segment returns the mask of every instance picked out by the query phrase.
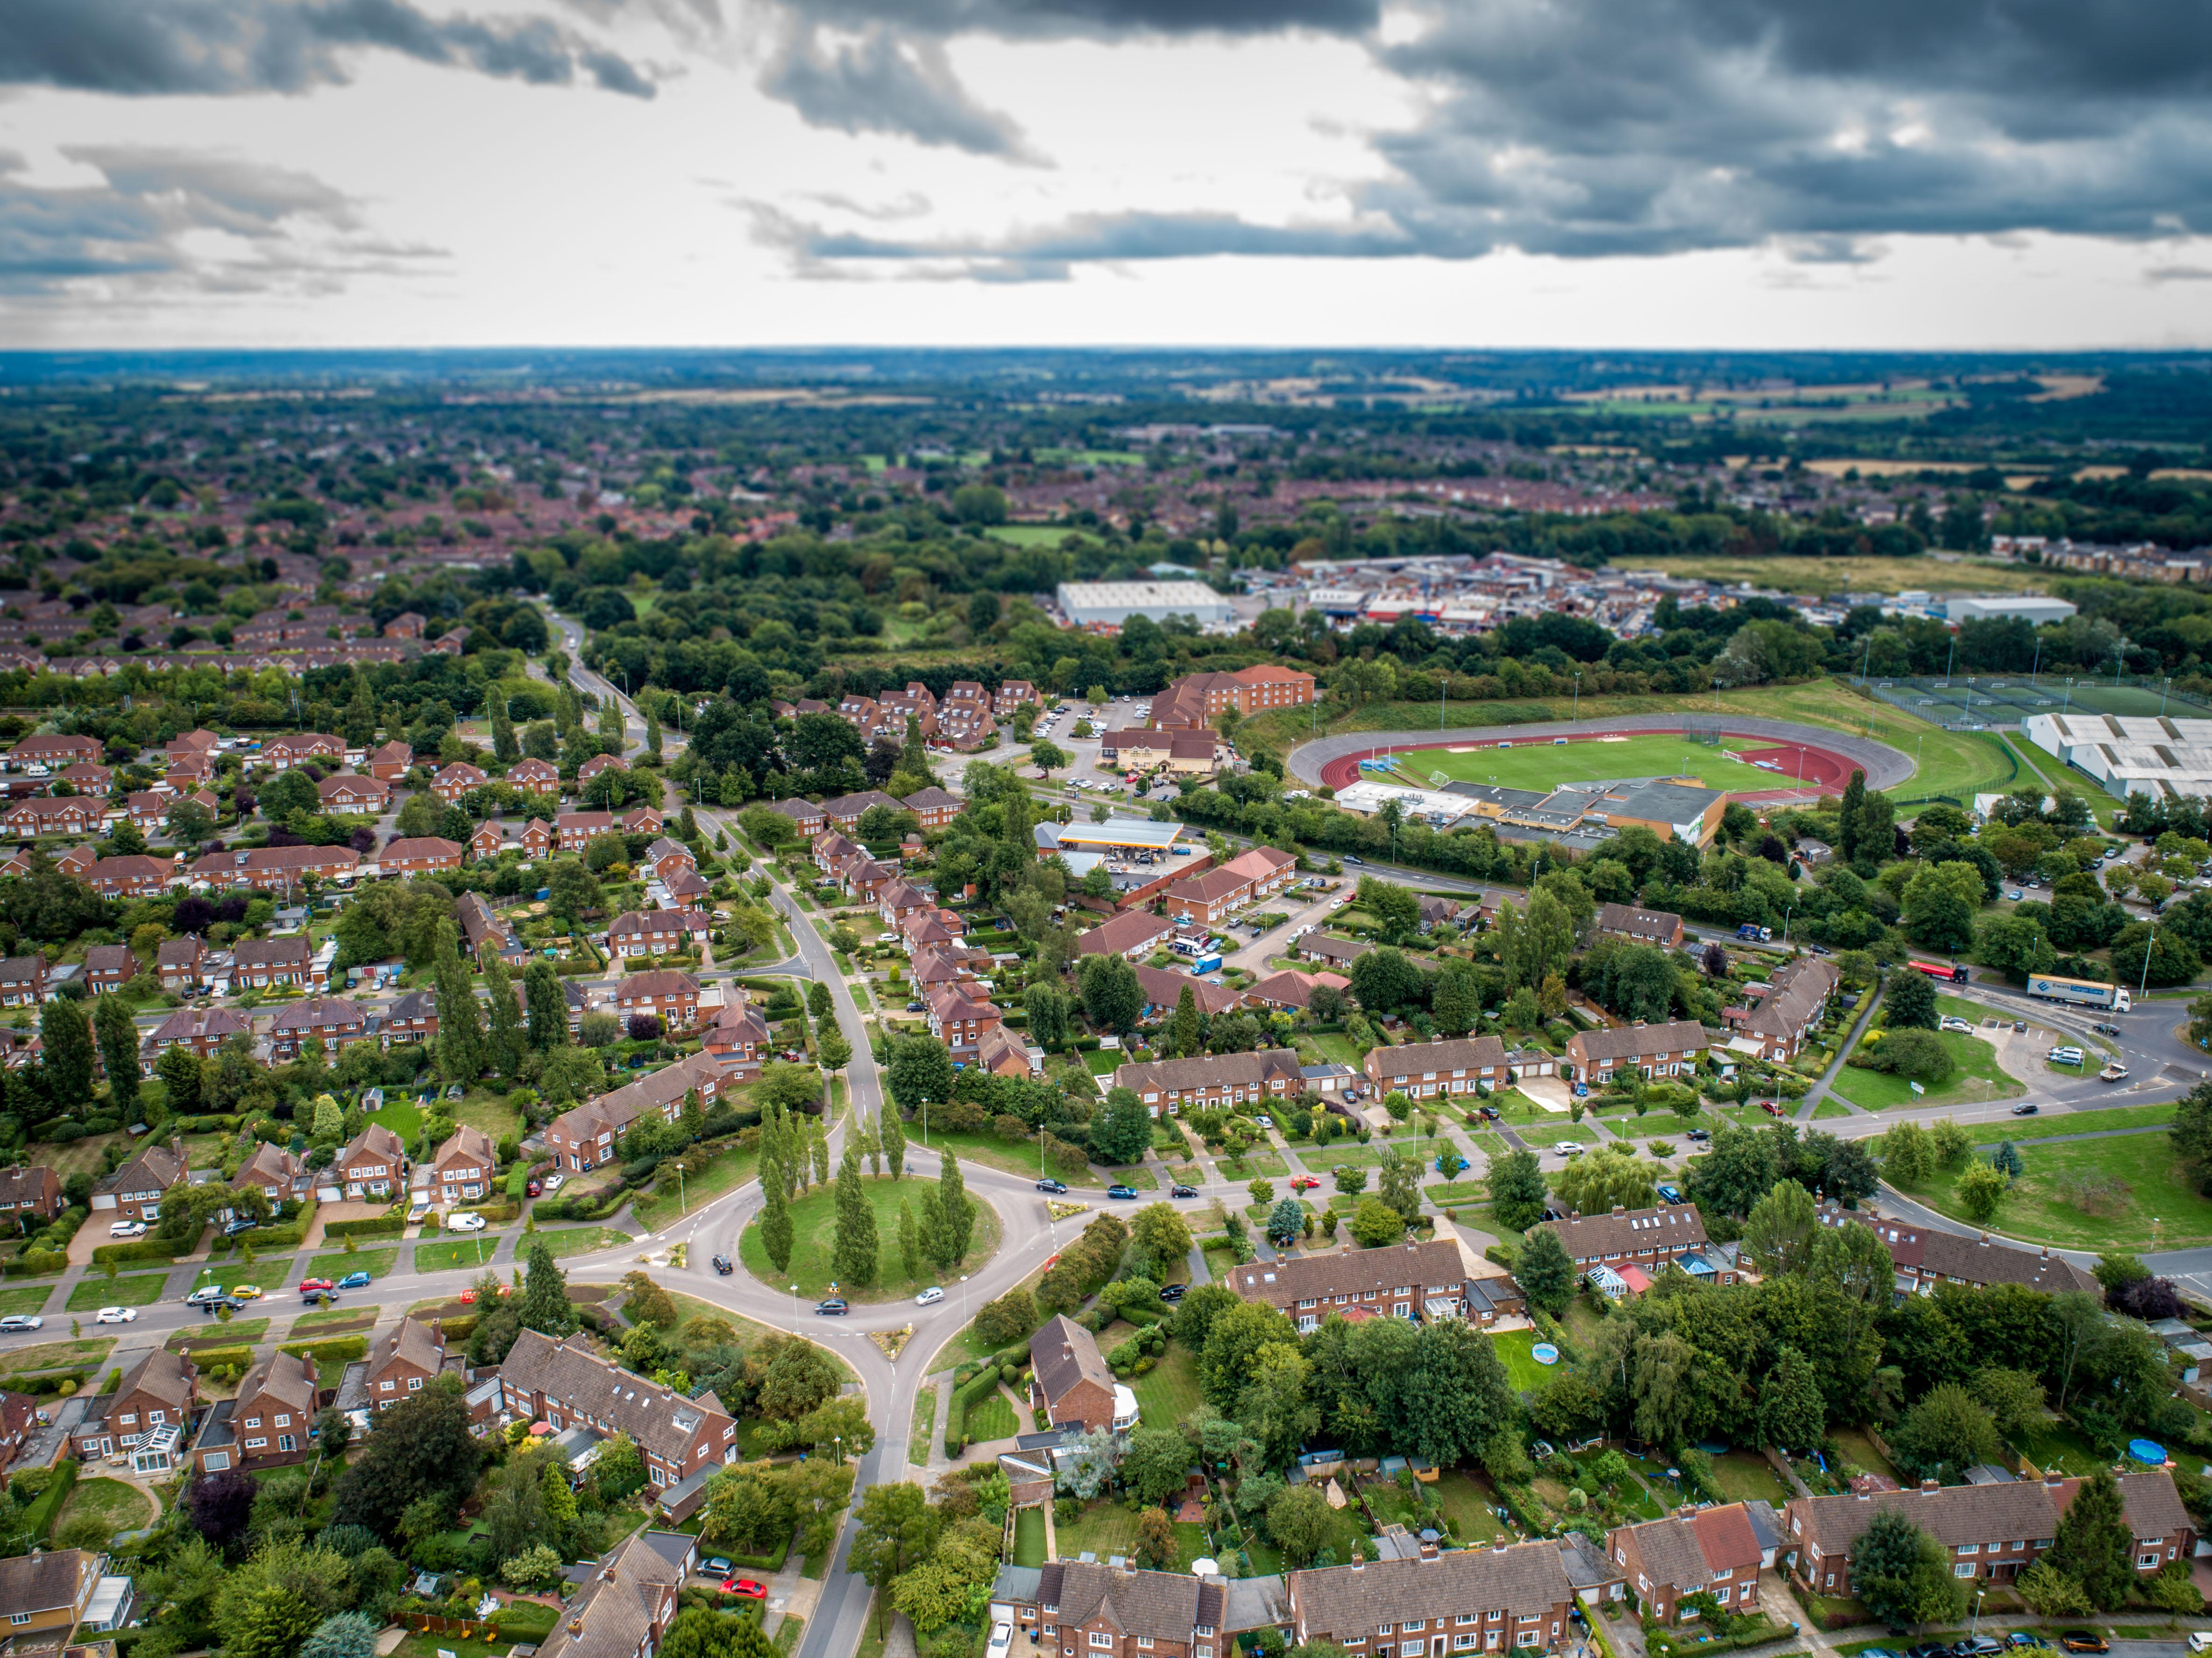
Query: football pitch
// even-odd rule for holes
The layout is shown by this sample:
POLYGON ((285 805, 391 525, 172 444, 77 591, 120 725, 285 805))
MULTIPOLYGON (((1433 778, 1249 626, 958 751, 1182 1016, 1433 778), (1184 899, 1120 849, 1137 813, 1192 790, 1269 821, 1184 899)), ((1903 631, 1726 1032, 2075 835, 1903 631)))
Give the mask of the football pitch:
POLYGON ((1431 774, 1442 774, 1447 781, 1462 780, 1520 789, 1547 791, 1571 782, 1671 775, 1697 776, 1708 787, 1732 792, 1771 791, 1793 786, 1796 751, 1755 745, 1755 738, 1731 743, 1737 750, 1773 758, 1785 768, 1778 774, 1730 758, 1723 750, 1667 736, 1632 736, 1620 740, 1574 739, 1562 747, 1540 738, 1508 748, 1486 747, 1458 754, 1444 749, 1423 750, 1398 756, 1398 771, 1405 782, 1431 786, 1431 774))

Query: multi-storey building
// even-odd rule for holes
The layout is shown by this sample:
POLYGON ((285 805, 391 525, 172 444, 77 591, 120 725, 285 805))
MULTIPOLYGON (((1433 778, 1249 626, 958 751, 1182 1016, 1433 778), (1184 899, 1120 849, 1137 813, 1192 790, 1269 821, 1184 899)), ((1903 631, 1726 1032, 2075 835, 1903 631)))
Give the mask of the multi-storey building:
POLYGON ((793 798, 772 803, 769 809, 789 819, 799 834, 811 841, 823 833, 827 824, 826 816, 822 808, 803 799, 793 798))
POLYGON ((86 735, 34 735, 15 744, 5 755, 4 769, 24 770, 33 765, 43 765, 55 771, 79 762, 100 763, 105 757, 105 744, 98 738, 86 735))
POLYGON ((102 827, 105 816, 104 804, 88 796, 39 797, 18 801, 0 815, 0 823, 10 835, 26 837, 60 835, 79 835, 94 833, 102 827))
POLYGON ((623 1430, 639 1447, 651 1485, 664 1490, 717 1464, 737 1461, 736 1421, 711 1390, 690 1396, 661 1388, 595 1355, 580 1345, 553 1339, 536 1331, 524 1331, 501 1368, 500 1384, 503 1408, 527 1421, 544 1420, 558 1433, 577 1425, 606 1435, 623 1430))
POLYGON ((1232 709, 1243 716, 1310 703, 1315 700, 1316 676, 1304 671, 1263 663, 1232 673, 1212 672, 1191 675, 1176 682, 1152 701, 1152 724, 1163 728, 1197 728, 1214 726, 1224 713, 1232 709))
POLYGON ((1539 1540, 1514 1545, 1440 1552, 1434 1543, 1423 1542, 1417 1557, 1293 1571, 1287 1582, 1297 1643, 1330 1641, 1356 1658, 1448 1658, 1453 1654, 1564 1649, 1571 1638, 1570 1612, 1575 1594, 1556 1542, 1539 1540))
POLYGON ((1132 1088, 1149 1108, 1194 1108, 1241 1104, 1284 1097, 1303 1091, 1299 1060, 1291 1049, 1273 1048, 1245 1053, 1120 1065, 1114 1072, 1114 1086, 1132 1088))
POLYGON ((1510 1084, 1513 1073, 1501 1039, 1489 1035, 1370 1049, 1364 1062, 1365 1075, 1380 1092, 1401 1091, 1414 1099, 1475 1094, 1480 1085, 1495 1088, 1510 1084))
POLYGON ((1163 905, 1171 916, 1211 926, 1248 902, 1252 895, 1251 879, 1224 865, 1183 879, 1168 889, 1163 905))
POLYGON ((324 759, 336 763, 345 760, 348 747, 341 738, 326 733, 301 733, 278 737, 267 742, 252 762, 282 772, 312 759, 324 759))

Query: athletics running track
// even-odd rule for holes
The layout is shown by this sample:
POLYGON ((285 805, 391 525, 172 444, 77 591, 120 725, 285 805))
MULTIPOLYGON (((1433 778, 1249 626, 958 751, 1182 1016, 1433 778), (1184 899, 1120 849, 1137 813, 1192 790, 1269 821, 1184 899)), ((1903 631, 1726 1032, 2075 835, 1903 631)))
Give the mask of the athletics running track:
MULTIPOLYGON (((1854 769, 1865 771, 1868 788, 1887 791, 1908 780, 1914 769, 1911 758, 1886 744, 1826 728, 1760 718, 1723 714, 1721 740, 1747 760, 1771 760, 1783 769, 1774 790, 1732 792, 1730 798, 1748 802, 1784 800, 1805 795, 1840 793, 1854 769)), ((1680 734, 1685 728, 1680 716, 1658 716, 1481 727, 1427 732, 1364 732, 1340 734, 1311 741, 1291 752, 1285 766, 1303 783, 1340 789, 1358 780, 1359 760, 1448 748, 1534 745, 1563 737, 1574 743, 1606 736, 1680 734)), ((1586 773, 1594 778, 1610 774, 1595 762, 1586 773)))

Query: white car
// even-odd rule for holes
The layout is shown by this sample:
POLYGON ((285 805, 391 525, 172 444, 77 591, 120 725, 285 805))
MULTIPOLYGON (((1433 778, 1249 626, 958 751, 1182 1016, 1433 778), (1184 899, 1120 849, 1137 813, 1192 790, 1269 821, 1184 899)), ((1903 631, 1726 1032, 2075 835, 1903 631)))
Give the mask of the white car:
POLYGON ((10 1315, 0 1318, 0 1333, 33 1332, 42 1328, 43 1318, 37 1315, 10 1315))
POLYGON ((482 1216, 471 1212, 454 1212, 447 1217, 444 1229, 450 1231, 475 1232, 483 1230, 488 1224, 482 1216))
POLYGON ((1946 1016, 1938 1022, 1940 1030, 1968 1033, 1974 1028, 1967 1020, 1954 1016, 1946 1016))
POLYGON ((1581 1155, 1584 1149, 1581 1143, 1571 1141, 1556 1142, 1553 1149, 1556 1154, 1567 1157, 1571 1157, 1581 1155))
POLYGON ((2078 1047, 2068 1046, 2054 1047, 2046 1056, 2050 1063, 2069 1066, 2081 1066, 2084 1060, 2084 1051, 2078 1047))
POLYGON ((100 1309, 96 1315, 96 1322, 102 1324, 119 1324, 135 1321, 136 1309, 129 1307, 112 1306, 100 1309))
POLYGON ((149 1229, 144 1223, 133 1221, 119 1221, 110 1224, 110 1236, 117 1238, 134 1238, 144 1236, 149 1229))
POLYGON ((925 1306, 936 1304, 944 1299, 945 1292, 941 1287, 932 1286, 921 1291, 916 1297, 916 1304, 925 1306))

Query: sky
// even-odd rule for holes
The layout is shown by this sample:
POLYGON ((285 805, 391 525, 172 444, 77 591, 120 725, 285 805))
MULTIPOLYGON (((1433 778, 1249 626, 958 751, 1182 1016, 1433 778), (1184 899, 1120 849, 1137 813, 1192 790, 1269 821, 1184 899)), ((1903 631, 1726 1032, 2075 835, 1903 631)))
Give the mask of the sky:
POLYGON ((0 347, 1051 344, 2027 349, 2212 346, 2212 0, 8 0, 0 35, 0 347))

